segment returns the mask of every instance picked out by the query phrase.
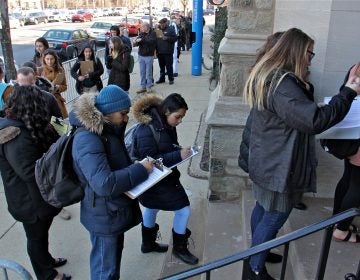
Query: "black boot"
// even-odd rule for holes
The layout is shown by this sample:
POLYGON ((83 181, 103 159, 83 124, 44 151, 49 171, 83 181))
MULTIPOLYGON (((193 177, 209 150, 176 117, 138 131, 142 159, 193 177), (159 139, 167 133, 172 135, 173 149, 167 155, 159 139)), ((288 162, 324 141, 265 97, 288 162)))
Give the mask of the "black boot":
POLYGON ((155 242, 157 237, 157 234, 159 229, 159 225, 155 223, 155 227, 151 228, 149 228, 145 227, 142 223, 142 242, 141 249, 142 253, 157 252, 161 252, 159 253, 166 252, 168 249, 168 245, 155 242))
POLYGON ((194 265, 198 263, 198 258, 189 252, 188 247, 188 239, 191 235, 191 231, 188 229, 186 229, 186 233, 184 234, 178 234, 172 230, 173 236, 173 250, 172 252, 174 256, 180 259, 184 262, 191 265, 194 265))

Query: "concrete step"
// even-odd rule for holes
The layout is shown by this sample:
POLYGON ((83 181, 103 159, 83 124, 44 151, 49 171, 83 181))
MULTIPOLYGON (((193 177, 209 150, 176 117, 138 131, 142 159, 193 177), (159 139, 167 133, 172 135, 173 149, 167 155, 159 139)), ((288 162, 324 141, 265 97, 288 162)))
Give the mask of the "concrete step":
MULTIPOLYGON (((206 263, 220 259, 237 253, 245 249, 244 238, 245 240, 243 225, 241 218, 242 214, 242 206, 241 199, 229 202, 209 202, 206 221, 205 236, 205 241, 203 259, 204 263, 206 263)), ((215 270, 211 272, 211 280, 240 279, 240 275, 242 274, 242 263, 234 263, 234 264, 215 270)), ((202 279, 206 279, 204 274, 202 279)))

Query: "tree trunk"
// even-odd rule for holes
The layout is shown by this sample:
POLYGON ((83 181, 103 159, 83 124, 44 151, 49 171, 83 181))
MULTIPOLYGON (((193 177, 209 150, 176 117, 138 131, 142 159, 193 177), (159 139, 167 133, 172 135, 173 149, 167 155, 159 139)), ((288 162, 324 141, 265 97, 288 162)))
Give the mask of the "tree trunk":
POLYGON ((3 54, 4 58, 4 63, 6 66, 6 72, 5 74, 8 82, 11 79, 16 79, 16 70, 15 68, 13 52, 11 39, 10 30, 8 11, 8 0, 3 0, 3 4, 1 5, 0 6, 1 21, 2 29, 0 29, 0 40, 3 54))

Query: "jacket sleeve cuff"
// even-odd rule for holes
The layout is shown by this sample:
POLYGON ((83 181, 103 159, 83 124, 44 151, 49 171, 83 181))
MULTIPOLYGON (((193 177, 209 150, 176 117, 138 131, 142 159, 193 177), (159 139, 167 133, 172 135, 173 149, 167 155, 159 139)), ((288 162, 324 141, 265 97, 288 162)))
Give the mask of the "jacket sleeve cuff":
POLYGON ((357 95, 356 91, 355 91, 352 89, 346 86, 345 86, 341 89, 340 94, 341 96, 345 97, 348 101, 352 102, 357 95))

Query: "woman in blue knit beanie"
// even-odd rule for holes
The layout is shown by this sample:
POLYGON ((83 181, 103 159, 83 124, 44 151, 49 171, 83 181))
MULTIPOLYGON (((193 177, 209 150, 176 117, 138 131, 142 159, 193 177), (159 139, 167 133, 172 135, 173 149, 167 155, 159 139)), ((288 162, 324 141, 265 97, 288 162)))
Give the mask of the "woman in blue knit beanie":
POLYGON ((80 220, 89 233, 92 246, 90 257, 91 280, 106 279, 120 279, 120 266, 124 241, 124 233, 141 222, 141 213, 138 201, 128 197, 125 193, 148 178, 148 173, 153 169, 153 164, 146 160, 132 164, 124 143, 124 133, 128 118, 129 110, 131 103, 127 93, 116 85, 108 85, 102 89, 98 95, 86 93, 80 96, 74 106, 74 110, 70 114, 70 122, 73 126, 86 128, 78 133, 74 137, 72 153, 74 168, 80 179, 86 183, 84 199, 81 203, 81 213, 80 220))

